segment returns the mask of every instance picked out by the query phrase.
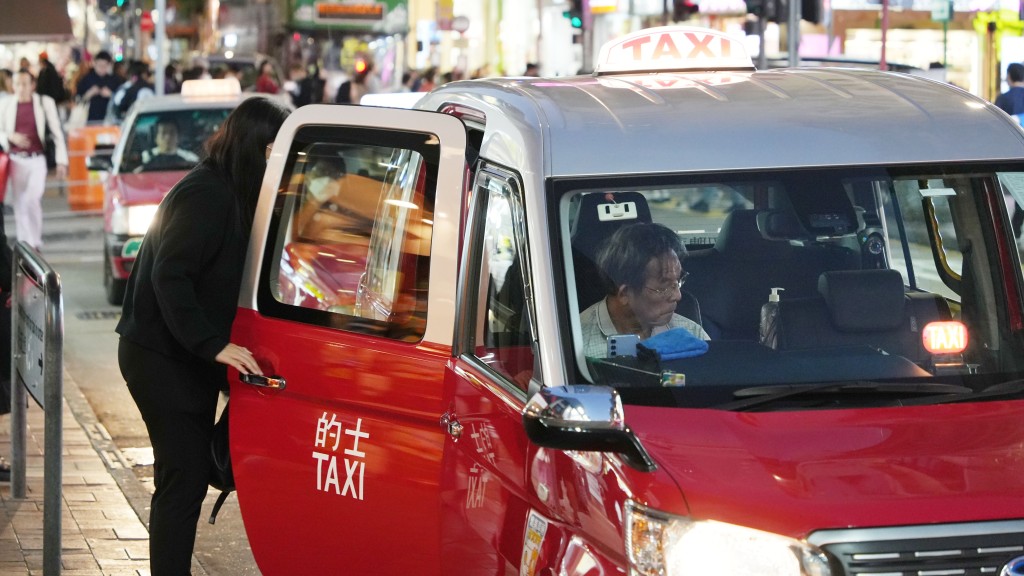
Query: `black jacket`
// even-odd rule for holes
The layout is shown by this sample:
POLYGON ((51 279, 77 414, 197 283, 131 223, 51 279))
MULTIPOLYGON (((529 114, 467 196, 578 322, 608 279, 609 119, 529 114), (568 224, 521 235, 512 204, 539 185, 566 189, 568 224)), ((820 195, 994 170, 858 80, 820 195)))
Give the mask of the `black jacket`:
POLYGON ((187 361, 197 357, 211 361, 228 343, 236 309, 248 236, 242 223, 239 206, 227 183, 207 162, 203 162, 177 183, 163 200, 147 233, 129 279, 121 318, 116 328, 121 337, 171 357, 187 361))

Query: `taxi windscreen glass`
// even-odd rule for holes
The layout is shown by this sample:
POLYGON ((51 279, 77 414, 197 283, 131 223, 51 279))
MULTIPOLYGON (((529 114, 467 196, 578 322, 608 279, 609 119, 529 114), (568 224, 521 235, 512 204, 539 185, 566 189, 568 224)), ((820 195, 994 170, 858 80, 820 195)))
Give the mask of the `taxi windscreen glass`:
POLYGON ((615 386, 625 402, 746 410, 767 410, 896 405, 1024 395, 1024 359, 1020 261, 1016 242, 1024 212, 1014 219, 1016 184, 1024 165, 853 168, 658 179, 557 181, 568 308, 565 325, 570 327, 579 380, 615 386))
POLYGON ((191 170, 204 155, 203 145, 231 112, 231 108, 214 108, 149 113, 137 115, 127 138, 119 169, 121 173, 136 173, 162 171, 191 170))

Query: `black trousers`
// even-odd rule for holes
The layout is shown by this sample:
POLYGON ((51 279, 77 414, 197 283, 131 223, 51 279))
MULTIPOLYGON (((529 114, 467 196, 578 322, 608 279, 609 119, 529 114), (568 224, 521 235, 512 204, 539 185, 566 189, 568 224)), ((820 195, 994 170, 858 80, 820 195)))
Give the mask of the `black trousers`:
POLYGON ((207 492, 211 462, 210 444, 219 390, 225 380, 225 372, 220 366, 198 358, 185 362, 148 349, 122 338, 119 345, 118 358, 121 372, 146 424, 154 452, 155 491, 152 498, 149 527, 150 533, 150 560, 152 576, 185 576, 191 573, 191 560, 202 503, 207 492))

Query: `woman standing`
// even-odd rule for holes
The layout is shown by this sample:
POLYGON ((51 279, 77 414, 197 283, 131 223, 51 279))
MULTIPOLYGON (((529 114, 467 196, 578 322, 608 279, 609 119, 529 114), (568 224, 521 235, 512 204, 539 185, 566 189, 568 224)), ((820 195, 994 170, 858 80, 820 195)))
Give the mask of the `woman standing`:
POLYGON ((41 200, 45 190, 48 171, 45 152, 47 132, 54 141, 57 178, 64 179, 67 173, 68 155, 63 132, 54 100, 48 96, 35 94, 36 82, 29 70, 21 69, 14 76, 14 97, 0 99, 0 145, 10 154, 9 181, 15 214, 16 238, 39 250, 42 245, 42 213, 41 200))
POLYGON ((275 77, 273 65, 269 60, 265 60, 260 63, 259 70, 259 74, 255 84, 255 91, 259 93, 276 94, 280 93, 280 86, 275 77))
POLYGON ((199 515, 210 477, 211 457, 210 445, 219 391, 226 386, 226 365, 244 373, 262 373, 250 351, 229 342, 250 230, 266 163, 265 151, 290 111, 279 102, 265 97, 252 97, 242 102, 207 143, 208 157, 176 184, 160 204, 129 279, 121 318, 115 330, 120 334, 118 357, 121 372, 146 424, 154 452, 155 492, 152 497, 150 521, 150 559, 152 576, 183 576, 189 574, 199 515))

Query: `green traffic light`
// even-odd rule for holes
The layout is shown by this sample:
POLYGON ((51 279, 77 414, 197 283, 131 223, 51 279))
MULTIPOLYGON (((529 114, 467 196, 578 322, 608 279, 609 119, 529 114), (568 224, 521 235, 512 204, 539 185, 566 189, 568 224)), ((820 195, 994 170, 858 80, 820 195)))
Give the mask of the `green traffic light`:
POLYGON ((577 16, 572 16, 570 19, 571 25, 575 28, 581 28, 582 26, 582 21, 581 17, 577 16))
POLYGON ((117 0, 117 5, 119 8, 124 6, 125 2, 125 0, 117 0))

